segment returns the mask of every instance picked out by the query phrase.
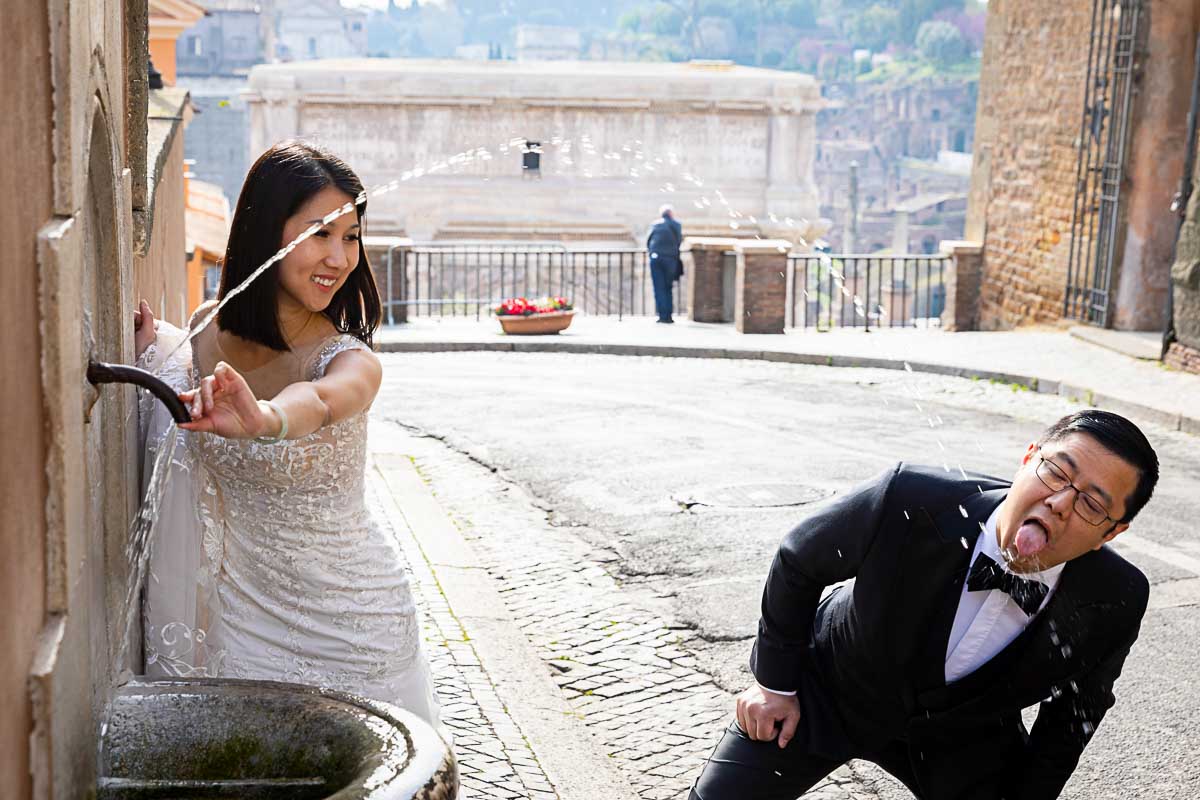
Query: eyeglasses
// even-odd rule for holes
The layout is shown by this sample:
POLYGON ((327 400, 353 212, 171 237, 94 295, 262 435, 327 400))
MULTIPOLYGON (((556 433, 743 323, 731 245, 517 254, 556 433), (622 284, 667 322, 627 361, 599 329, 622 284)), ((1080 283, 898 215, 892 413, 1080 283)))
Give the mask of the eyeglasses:
POLYGON ((1073 506, 1074 510, 1080 517, 1093 526, 1099 526, 1110 520, 1116 522, 1106 512, 1104 507, 1100 502, 1071 483, 1067 475, 1058 465, 1039 454, 1040 461, 1036 468, 1035 473, 1045 486, 1055 493, 1059 492, 1068 487, 1074 489, 1076 496, 1073 506))

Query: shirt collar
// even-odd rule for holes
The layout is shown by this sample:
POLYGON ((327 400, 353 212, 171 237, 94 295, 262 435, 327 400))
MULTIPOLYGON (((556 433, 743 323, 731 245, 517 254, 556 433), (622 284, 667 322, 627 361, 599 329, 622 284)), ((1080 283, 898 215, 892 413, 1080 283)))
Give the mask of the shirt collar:
MULTIPOLYGON (((1002 556, 998 542, 997 531, 999 513, 1003 504, 1001 503, 992 512, 985 524, 975 548, 975 557, 982 553, 987 555, 1007 572, 1012 572, 1008 568, 1006 560, 1002 556)), ((1025 573, 1013 573, 1024 579, 1037 581, 1049 587, 1053 588, 1056 584, 1065 564, 1058 564, 1052 567, 1037 572, 1025 573)))

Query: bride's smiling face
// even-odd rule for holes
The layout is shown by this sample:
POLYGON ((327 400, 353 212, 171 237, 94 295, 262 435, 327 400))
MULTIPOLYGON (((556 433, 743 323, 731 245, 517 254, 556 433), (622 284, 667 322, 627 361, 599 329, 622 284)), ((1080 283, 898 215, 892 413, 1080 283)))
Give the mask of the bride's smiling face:
POLYGON ((335 186, 327 186, 315 194, 285 221, 281 246, 286 246, 314 224, 322 226, 284 258, 279 267, 279 281, 283 302, 290 301, 314 313, 323 312, 359 262, 361 228, 356 211, 352 210, 323 225, 322 218, 354 201, 352 197, 335 186))

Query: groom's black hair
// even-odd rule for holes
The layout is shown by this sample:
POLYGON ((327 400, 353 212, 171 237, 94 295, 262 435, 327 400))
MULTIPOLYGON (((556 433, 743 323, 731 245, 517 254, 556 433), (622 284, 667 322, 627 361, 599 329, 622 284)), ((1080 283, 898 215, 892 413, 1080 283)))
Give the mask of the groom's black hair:
POLYGON ((1132 422, 1117 414, 1097 409, 1087 409, 1063 417, 1045 431, 1038 442, 1039 446, 1059 440, 1071 433, 1081 433, 1089 435, 1103 447, 1135 468, 1139 474, 1139 479, 1135 488, 1126 500, 1126 512, 1118 522, 1129 523, 1150 499, 1159 475, 1159 464, 1155 451, 1140 429, 1132 422))
MULTIPOLYGON (((262 154, 249 170, 236 206, 222 269, 218 299, 222 299, 289 242, 282 241, 285 222, 309 199, 326 187, 334 186, 356 200, 364 193, 360 179, 341 159, 311 144, 299 141, 287 141, 275 145, 262 154)), ((223 306, 216 321, 220 329, 279 351, 289 350, 278 323, 279 261, 223 306)), ((383 316, 379 292, 360 236, 357 265, 323 312, 337 329, 370 344, 383 316)), ((360 226, 366 210, 365 194, 355 209, 360 226)))

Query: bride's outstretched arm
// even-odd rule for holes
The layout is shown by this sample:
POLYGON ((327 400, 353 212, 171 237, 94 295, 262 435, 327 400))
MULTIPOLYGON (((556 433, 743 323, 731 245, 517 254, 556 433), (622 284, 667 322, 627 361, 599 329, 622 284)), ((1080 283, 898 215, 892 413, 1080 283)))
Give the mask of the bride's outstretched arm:
POLYGON ((303 437, 325 426, 353 416, 369 407, 379 389, 383 371, 378 359, 373 353, 363 350, 350 350, 337 355, 331 362, 323 377, 315 381, 292 383, 269 401, 257 399, 242 376, 224 361, 217 364, 212 375, 204 378, 198 388, 178 395, 189 407, 193 420, 179 426, 184 429, 208 432, 231 438, 277 437, 291 439, 303 437))

